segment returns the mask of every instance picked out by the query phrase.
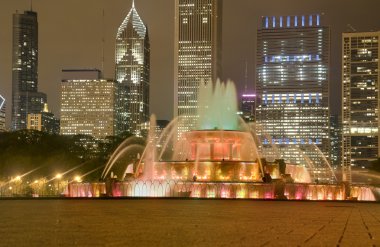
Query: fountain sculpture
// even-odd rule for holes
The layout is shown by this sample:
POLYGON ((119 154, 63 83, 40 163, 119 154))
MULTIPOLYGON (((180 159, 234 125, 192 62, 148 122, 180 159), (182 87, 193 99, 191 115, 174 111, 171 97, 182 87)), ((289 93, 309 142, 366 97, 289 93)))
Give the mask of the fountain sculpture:
MULTIPOLYGON (((135 138, 130 138, 123 142, 111 157, 102 174, 102 179, 109 182, 89 185, 72 184, 70 196, 98 196, 105 194, 112 196, 156 196, 163 197, 180 196, 214 198, 241 198, 325 200, 344 200, 348 195, 347 186, 338 185, 333 171, 324 156, 315 145, 309 149, 319 153, 324 167, 315 167, 314 163, 308 156, 305 150, 298 150, 304 160, 304 164, 292 164, 281 159, 281 153, 274 144, 261 142, 264 131, 257 131, 259 126, 245 123, 237 114, 236 91, 234 84, 230 81, 225 84, 218 81, 214 85, 201 83, 198 101, 198 119, 196 129, 179 134, 177 127, 179 123, 186 124, 187 119, 180 116, 172 121, 158 136, 156 132, 156 125, 155 116, 151 118, 149 131, 145 147, 135 138), (124 155, 137 157, 129 163, 116 163, 124 155), (319 184, 314 181, 324 181, 325 184, 319 184), (120 164, 122 168, 116 169, 120 164)), ((356 187, 351 189, 357 198, 363 200, 374 200, 374 195, 368 187, 356 187)), ((266 136, 265 140, 270 140, 270 136, 266 136)))

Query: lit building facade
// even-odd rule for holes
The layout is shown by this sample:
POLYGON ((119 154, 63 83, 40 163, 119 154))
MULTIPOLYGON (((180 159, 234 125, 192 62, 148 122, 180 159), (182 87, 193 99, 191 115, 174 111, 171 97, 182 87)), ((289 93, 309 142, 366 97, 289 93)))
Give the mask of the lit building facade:
POLYGON ((44 110, 39 113, 30 113, 28 114, 27 123, 27 129, 31 129, 46 132, 52 134, 59 134, 60 130, 59 119, 56 118, 53 113, 48 111, 48 107, 45 103, 44 110))
POLYGON ((6 130, 6 126, 5 111, 5 99, 4 97, 0 95, 0 132, 4 131, 6 130))
MULTIPOLYGON (((343 152, 342 157, 343 163, 343 167, 350 171, 350 166, 366 166, 370 165, 370 161, 379 157, 379 108, 379 73, 380 69, 379 56, 380 46, 379 42, 380 36, 380 31, 375 32, 343 33, 342 42, 342 93, 343 97, 342 106, 342 117, 343 131, 342 135, 343 147, 343 152)), ((343 173, 348 176, 344 177, 345 180, 350 180, 350 173, 343 173)))
POLYGON ((141 135, 141 124, 149 120, 149 98, 150 76, 150 45, 149 41, 148 30, 137 12, 133 3, 131 9, 119 28, 116 37, 115 61, 116 65, 115 67, 116 79, 119 85, 118 101, 117 106, 117 124, 116 135, 126 131, 136 135, 141 135))
POLYGON ((255 122, 255 117, 256 99, 256 95, 254 94, 250 94, 246 93, 241 95, 241 116, 244 120, 246 122, 255 122))
MULTIPOLYGON (((303 153, 299 150, 311 145, 315 145, 323 152, 324 156, 329 157, 329 73, 330 51, 330 29, 322 24, 321 16, 317 14, 313 15, 289 16, 280 16, 262 17, 261 24, 257 34, 257 80, 256 87, 258 98, 258 106, 256 110, 257 122, 271 139, 263 138, 263 144, 271 142, 277 146, 285 160, 297 163, 304 162, 303 153)), ((318 164, 317 155, 309 154, 310 158, 318 164)))
POLYGON ((222 27, 222 0, 175 0, 175 33, 174 82, 175 86, 174 93, 174 116, 180 116, 182 120, 178 125, 178 135, 184 132, 196 128, 197 117, 198 92, 200 87, 200 83, 208 83, 215 82, 220 75, 221 71, 222 27))
POLYGON ((16 12, 13 16, 13 44, 12 67, 12 121, 11 126, 12 130, 27 129, 27 113, 39 113, 43 108, 44 103, 46 103, 46 94, 38 92, 38 30, 37 13, 32 11, 26 11, 22 14, 16 12))
POLYGON ((115 127, 115 99, 117 92, 117 85, 113 80, 101 79, 99 70, 63 70, 63 78, 61 84, 61 109, 60 132, 63 135, 75 135, 80 134, 92 136, 97 139, 102 139, 108 136, 114 135, 115 127))
POLYGON ((331 153, 331 164, 335 166, 336 167, 341 166, 342 142, 342 121, 341 116, 336 114, 337 115, 331 115, 330 118, 330 134, 331 150, 330 155, 331 153))

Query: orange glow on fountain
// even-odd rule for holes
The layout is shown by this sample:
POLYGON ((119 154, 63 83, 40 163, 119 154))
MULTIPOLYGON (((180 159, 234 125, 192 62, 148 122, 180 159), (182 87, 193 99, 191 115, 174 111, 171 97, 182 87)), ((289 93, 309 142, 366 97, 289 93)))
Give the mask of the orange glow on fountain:
MULTIPOLYGON (((111 178, 108 182, 108 186, 104 185, 101 191, 114 196, 150 197, 175 197, 220 198, 284 199, 295 200, 344 200, 348 194, 348 188, 341 184, 319 184, 317 179, 320 172, 314 172, 314 178, 309 171, 313 169, 313 164, 306 154, 302 156, 309 166, 285 163, 274 145, 261 143, 260 138, 256 132, 256 126, 247 124, 237 116, 236 91, 232 81, 225 84, 218 82, 214 85, 208 84, 200 88, 198 111, 199 119, 196 125, 198 129, 182 133, 178 138, 178 125, 185 126, 187 119, 181 116, 171 121, 157 139, 155 129, 156 119, 151 118, 149 133, 146 145, 142 152, 141 144, 133 144, 132 140, 125 140, 112 155, 103 172, 102 178, 106 179, 113 170, 117 160, 123 155, 137 157, 133 162, 126 165, 133 167, 133 175, 125 179, 127 168, 121 169, 124 173, 117 174, 121 181, 111 178), (269 152, 265 153, 264 148, 269 152)), ((363 200, 375 200, 372 191, 367 187, 351 187, 351 196, 363 200)), ((82 191, 80 195, 87 194, 81 190, 88 188, 82 185, 80 189, 75 188, 70 191, 82 191)), ((91 190, 91 195, 100 194, 91 190)))

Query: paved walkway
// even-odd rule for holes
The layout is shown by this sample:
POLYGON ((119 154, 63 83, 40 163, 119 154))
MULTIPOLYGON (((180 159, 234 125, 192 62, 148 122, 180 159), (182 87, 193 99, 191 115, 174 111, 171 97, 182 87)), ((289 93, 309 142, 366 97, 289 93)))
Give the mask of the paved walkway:
POLYGON ((0 246, 7 246, 380 246, 380 203, 316 202, 261 201, 239 200, 190 200, 143 199, 139 200, 0 200, 0 246))

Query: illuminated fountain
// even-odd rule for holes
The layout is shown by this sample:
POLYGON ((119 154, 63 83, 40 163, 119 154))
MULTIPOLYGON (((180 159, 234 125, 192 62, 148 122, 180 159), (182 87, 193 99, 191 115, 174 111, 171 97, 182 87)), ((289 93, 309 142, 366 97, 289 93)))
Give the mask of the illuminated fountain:
MULTIPOLYGON (((304 165, 287 163, 281 159, 281 152, 272 143, 261 143, 262 138, 256 133, 259 126, 246 124, 237 114, 236 88, 232 82, 222 83, 218 81, 214 85, 201 83, 199 94, 198 111, 199 118, 196 129, 191 131, 178 134, 177 127, 179 123, 186 124, 187 119, 180 116, 171 122, 157 138, 155 116, 151 118, 149 132, 144 150, 141 143, 137 143, 135 138, 125 140, 111 157, 102 174, 102 179, 108 181, 102 186, 86 186, 89 195, 105 194, 112 196, 142 196, 165 197, 182 196, 204 198, 240 198, 312 200, 344 200, 348 195, 347 186, 338 185, 334 174, 326 159, 321 154, 323 173, 316 169, 314 163, 308 156, 309 151, 321 152, 316 146, 311 146, 310 150, 297 150, 304 159, 304 165), (123 163, 119 162, 122 156, 129 156, 135 158, 123 163), (318 184, 314 181, 329 181, 330 184, 318 184), (102 191, 93 191, 95 187, 102 191)), ((353 190, 357 198, 365 200, 375 200, 370 188, 358 188, 353 190)), ((88 195, 82 190, 78 195, 88 195)), ((264 135, 264 131, 260 131, 260 135, 264 135)), ((76 190, 81 190, 79 185, 76 190)), ((270 136, 264 136, 269 140, 270 136)))

